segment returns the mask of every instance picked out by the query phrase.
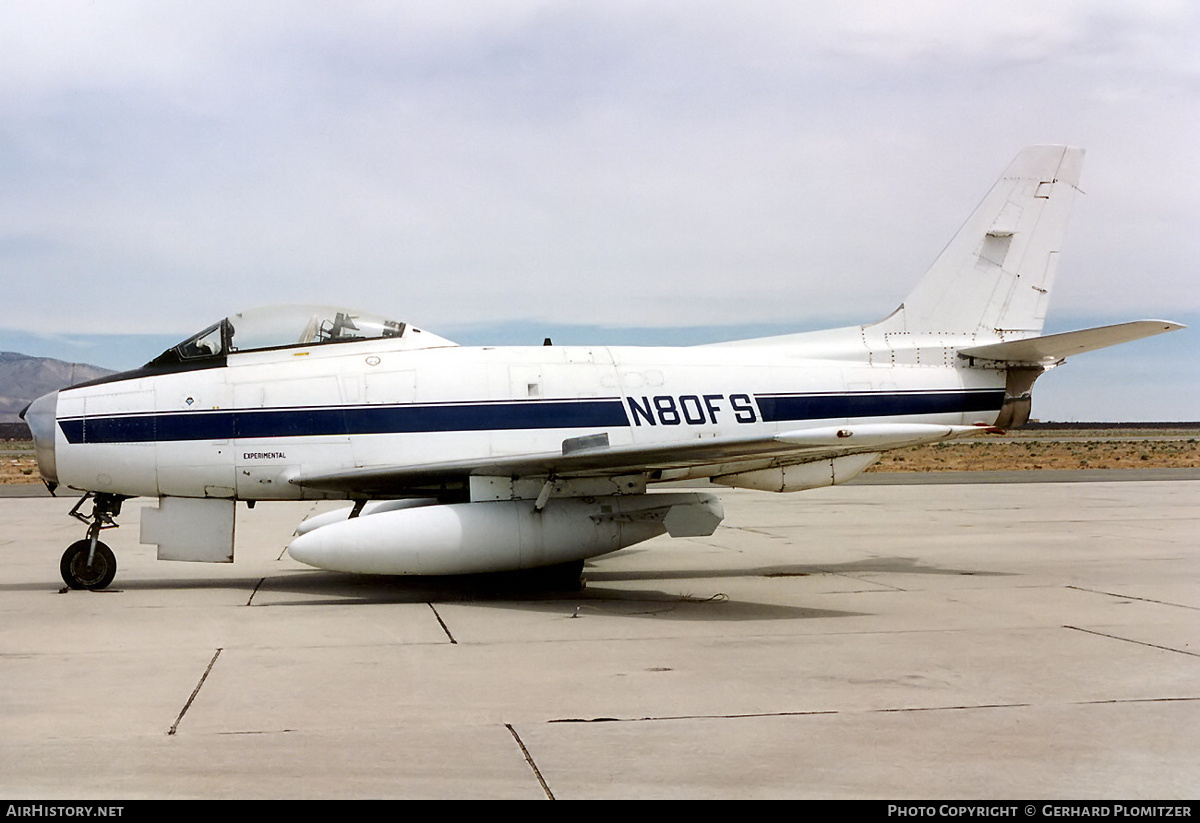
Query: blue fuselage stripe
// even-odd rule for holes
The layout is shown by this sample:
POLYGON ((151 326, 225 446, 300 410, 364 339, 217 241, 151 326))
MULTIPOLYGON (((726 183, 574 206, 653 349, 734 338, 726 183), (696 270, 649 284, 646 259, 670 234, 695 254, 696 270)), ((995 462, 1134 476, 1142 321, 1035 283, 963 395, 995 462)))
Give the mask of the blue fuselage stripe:
MULTIPOLYGON (((631 426, 622 400, 611 398, 579 401, 555 400, 418 405, 293 408, 148 413, 64 418, 57 421, 69 443, 111 443, 225 440, 244 438, 271 438, 543 429, 611 429, 631 426)), ((1003 389, 920 392, 817 394, 774 394, 754 396, 763 422, 772 423, 818 420, 999 411, 1005 398, 1003 389)))
POLYGON ((618 399, 588 401, 562 401, 357 407, 336 407, 156 413, 116 416, 94 416, 59 420, 59 424, 69 443, 83 443, 222 440, 242 438, 270 438, 375 434, 570 428, 608 428, 629 426, 623 405, 618 399))
POLYGON ((755 397, 764 422, 785 422, 809 420, 982 412, 986 411, 997 412, 1003 405, 1005 394, 1003 389, 961 390, 937 392, 881 392, 841 394, 797 394, 759 395, 755 397))

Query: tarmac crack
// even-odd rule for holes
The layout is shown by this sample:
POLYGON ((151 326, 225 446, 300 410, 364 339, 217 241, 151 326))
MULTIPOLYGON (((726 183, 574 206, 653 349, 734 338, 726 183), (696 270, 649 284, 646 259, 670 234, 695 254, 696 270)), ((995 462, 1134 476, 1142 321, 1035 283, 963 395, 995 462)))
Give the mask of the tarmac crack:
MULTIPOLYGON (((1025 702, 1010 702, 933 706, 883 707, 858 711, 838 710, 805 710, 745 713, 678 715, 631 717, 560 718, 546 721, 551 724, 625 723, 701 720, 733 720, 767 718, 786 718, 860 714, 888 714, 934 712, 955 712, 983 710, 1034 708, 1039 704, 1025 702)), ((1067 705, 1089 705, 1200 701, 1200 697, 1157 697, 1159 698, 1103 699, 1071 702, 1067 705)))
POLYGON ((1193 610, 1197 610, 1198 607, 1162 600, 1135 596, 1077 586, 1067 586, 1067 588, 1079 591, 1098 594, 1125 599, 1151 603, 1193 610))
POLYGON ((452 634, 433 603, 427 603, 442 629, 448 638, 451 644, 457 644, 457 641, 452 634))
POLYGON ((546 795, 547 799, 554 800, 554 796, 544 779, 541 773, 527 748, 512 725, 506 723, 505 725, 520 749, 527 763, 533 772, 546 795))
POLYGON ((1120 636, 1083 628, 1075 626, 1065 625, 1064 628, 1082 632, 1105 638, 1117 640, 1160 650, 1186 655, 1200 657, 1200 653, 1185 650, 1120 636))
POLYGON ((264 576, 264 578, 260 578, 251 593, 247 601, 246 606, 252 606, 254 598, 261 587, 265 583, 266 579, 264 576))
POLYGON ((829 715, 845 713, 837 710, 810 710, 806 711, 790 711, 747 713, 685 715, 663 716, 648 716, 633 718, 605 717, 585 718, 566 718, 552 719, 546 722, 553 724, 562 723, 613 723, 636 722, 652 722, 690 720, 737 719, 773 717, 795 717, 829 715))
POLYGON ((172 736, 176 734, 178 727, 184 716, 198 695, 222 650, 218 648, 210 660, 205 670, 188 699, 182 708, 168 732, 168 736, 172 736))

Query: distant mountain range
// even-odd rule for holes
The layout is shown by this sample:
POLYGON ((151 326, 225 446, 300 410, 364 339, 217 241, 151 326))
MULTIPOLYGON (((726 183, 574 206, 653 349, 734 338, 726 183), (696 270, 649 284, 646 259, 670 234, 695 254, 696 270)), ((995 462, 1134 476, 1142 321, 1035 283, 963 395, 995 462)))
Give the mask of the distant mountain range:
POLYGON ((30 402, 45 393, 112 374, 115 371, 87 364, 71 363, 49 358, 35 357, 13 352, 0 352, 0 424, 13 424, 24 425, 19 418, 19 412, 30 402))

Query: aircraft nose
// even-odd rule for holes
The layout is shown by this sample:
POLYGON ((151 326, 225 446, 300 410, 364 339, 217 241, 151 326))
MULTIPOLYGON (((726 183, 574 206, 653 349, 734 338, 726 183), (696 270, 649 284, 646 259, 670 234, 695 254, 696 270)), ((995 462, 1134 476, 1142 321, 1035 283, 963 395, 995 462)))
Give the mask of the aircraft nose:
POLYGON ((55 454, 56 409, 59 391, 55 391, 42 396, 35 400, 20 413, 20 417, 25 420, 31 431, 34 441, 36 458, 41 476, 52 487, 58 483, 55 454))

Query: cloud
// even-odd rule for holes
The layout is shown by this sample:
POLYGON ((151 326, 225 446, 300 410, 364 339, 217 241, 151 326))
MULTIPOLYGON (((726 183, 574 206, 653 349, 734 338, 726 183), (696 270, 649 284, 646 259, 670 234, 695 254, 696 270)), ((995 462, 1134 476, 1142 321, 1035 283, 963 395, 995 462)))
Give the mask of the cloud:
POLYGON ((0 12, 0 257, 15 325, 81 331, 123 328, 182 333, 246 305, 321 300, 365 306, 431 326, 516 320, 637 326, 806 321, 853 312, 866 321, 892 309, 1016 151, 1032 142, 1072 142, 1089 147, 1084 199, 1071 231, 1056 307, 1074 314, 1104 314, 1134 303, 1150 311, 1197 306, 1196 160, 1196 14, 1186 2, 965 4, 947 1, 897 5, 880 2, 826 4, 606 3, 7 3, 0 12))

